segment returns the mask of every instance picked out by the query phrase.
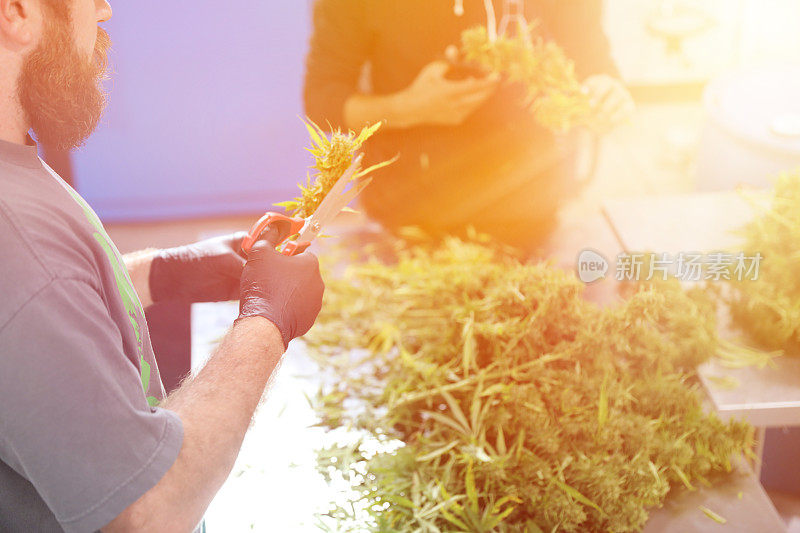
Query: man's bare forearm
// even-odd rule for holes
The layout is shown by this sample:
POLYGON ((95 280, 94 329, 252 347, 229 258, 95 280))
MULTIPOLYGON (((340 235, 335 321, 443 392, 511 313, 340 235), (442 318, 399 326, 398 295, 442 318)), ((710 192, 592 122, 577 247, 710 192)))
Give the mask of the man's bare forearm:
POLYGON ((217 350, 199 374, 186 382, 163 403, 162 407, 176 412, 182 420, 184 432, 182 448, 175 462, 158 484, 145 494, 103 530, 108 532, 125 531, 191 531, 200 521, 212 499, 230 473, 240 449, 245 434, 269 380, 284 351, 284 347, 280 332, 269 320, 259 317, 241 319, 226 336, 217 350))
POLYGON ((149 277, 152 261, 157 251, 156 249, 147 249, 125 255, 123 259, 136 291, 144 308, 148 307, 153 304, 149 284, 149 277))

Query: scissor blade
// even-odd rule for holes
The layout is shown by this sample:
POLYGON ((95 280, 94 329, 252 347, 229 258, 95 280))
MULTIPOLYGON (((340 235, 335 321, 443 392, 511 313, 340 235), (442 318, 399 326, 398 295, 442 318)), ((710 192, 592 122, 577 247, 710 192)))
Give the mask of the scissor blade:
POLYGON ((322 229, 339 214, 342 209, 363 190, 366 185, 361 180, 353 185, 349 191, 344 191, 352 178, 360 169, 362 157, 360 154, 333 187, 322 201, 303 229, 298 237, 298 241, 309 242, 318 236, 322 229))
POLYGON ((336 216, 341 208, 340 203, 341 198, 355 170, 355 167, 351 167, 337 182, 322 201, 315 212, 312 216, 312 221, 322 225, 326 224, 331 219, 336 216))
POLYGON ((339 206, 336 212, 340 212, 368 186, 371 182, 373 178, 365 178, 357 182, 347 191, 340 196, 339 206))

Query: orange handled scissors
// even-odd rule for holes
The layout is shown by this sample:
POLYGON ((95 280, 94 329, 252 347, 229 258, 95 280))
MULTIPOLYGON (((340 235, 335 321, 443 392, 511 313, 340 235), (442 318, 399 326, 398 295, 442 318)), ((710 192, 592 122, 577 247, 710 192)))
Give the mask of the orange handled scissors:
POLYGON ((371 182, 371 178, 365 177, 353 179, 360 170, 363 156, 359 155, 332 188, 312 215, 306 218, 291 217, 275 212, 268 212, 256 222, 242 242, 242 250, 247 254, 266 230, 276 227, 281 234, 275 246, 282 247, 279 252, 290 257, 306 250, 314 239, 318 237, 324 227, 329 223, 371 182), (352 186, 348 190, 347 185, 352 182, 352 186))

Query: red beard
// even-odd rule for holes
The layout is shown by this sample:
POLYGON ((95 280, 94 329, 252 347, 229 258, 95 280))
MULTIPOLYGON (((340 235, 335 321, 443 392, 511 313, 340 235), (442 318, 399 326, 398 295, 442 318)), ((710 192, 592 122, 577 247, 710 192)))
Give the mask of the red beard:
POLYGON ((102 29, 98 28, 98 35, 92 60, 88 61, 78 50, 70 33, 70 22, 68 14, 53 14, 47 25, 41 44, 25 58, 18 85, 18 97, 27 119, 38 141, 46 146, 67 151, 82 146, 98 124, 106 105, 106 93, 102 86, 108 66, 107 52, 111 45, 110 36, 102 29))

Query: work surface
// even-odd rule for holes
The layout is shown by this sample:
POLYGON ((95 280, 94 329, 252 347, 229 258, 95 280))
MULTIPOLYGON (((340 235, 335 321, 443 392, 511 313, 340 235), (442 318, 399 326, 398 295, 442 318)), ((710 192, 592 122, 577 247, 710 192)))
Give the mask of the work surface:
MULTIPOLYGON (((209 533, 246 531, 285 532, 319 531, 315 514, 325 510, 328 502, 339 499, 345 487, 328 485, 316 471, 315 450, 329 439, 320 428, 311 427, 318 421, 305 396, 313 396, 318 388, 317 366, 306 354, 302 342, 295 341, 291 346, 265 400, 259 409, 232 474, 210 507, 206 519, 209 533)), ((644 532, 782 532, 785 527, 761 486, 746 466, 742 465, 737 471, 712 488, 700 488, 696 491, 678 490, 671 494, 663 508, 653 510, 644 532), (698 506, 707 507, 726 519, 727 524, 718 524, 702 512, 698 506)), ((192 314, 192 340, 193 366, 200 366, 239 313, 237 304, 218 304, 195 304, 192 314)))
MULTIPOLYGON (((658 196, 606 202, 604 211, 620 246, 629 252, 649 251, 674 255, 680 252, 757 252, 742 250, 741 240, 736 231, 749 221, 754 213, 754 205, 763 204, 763 198, 751 195, 751 201, 746 201, 741 194, 733 192, 703 194, 658 196)), ((731 369, 713 359, 702 366, 699 372, 711 400, 722 417, 745 419, 757 427, 800 426, 800 357, 788 355, 774 359, 774 366, 731 369), (732 378, 735 387, 720 386, 717 378, 732 378)), ((723 322, 727 319, 722 315, 721 336, 734 339, 740 334, 723 322)))
MULTIPOLYGON (((288 531, 319 531, 320 519, 315 516, 326 509, 328 502, 341 499, 346 487, 328 485, 317 472, 315 450, 333 438, 314 426, 317 420, 307 400, 320 387, 317 365, 305 353, 303 342, 294 341, 265 401, 259 409, 232 474, 206 514, 209 531, 288 531)), ((577 216, 566 216, 544 253, 562 267, 573 269, 579 252, 586 248, 597 250, 611 260, 627 248, 660 251, 701 250, 735 246, 736 240, 725 229, 751 212, 748 205, 729 195, 729 199, 668 197, 624 201, 607 206, 606 213, 581 211, 577 216), (627 239, 624 249, 615 230, 627 239), (719 220, 726 214, 727 227, 719 220), (715 240, 721 234, 728 241, 715 240), (609 218, 616 222, 613 230, 609 218), (643 240, 655 236, 656 241, 643 240)), ((734 473, 710 488, 700 487, 694 491, 676 489, 669 496, 663 508, 652 510, 645 532, 777 532, 787 530, 762 487, 747 465, 741 464, 734 473), (702 505, 728 520, 720 525, 701 511, 702 505)), ((740 416, 743 410, 736 410, 735 406, 748 405, 747 411, 753 414, 752 403, 764 406, 765 398, 793 398, 797 390, 786 366, 759 372, 753 369, 723 370, 711 366, 703 371, 708 375, 736 375, 744 385, 733 390, 710 389, 710 395, 717 407, 734 406, 729 415, 740 416), (745 385, 751 373, 769 386, 758 388, 745 385)), ((200 366, 237 315, 236 304, 196 304, 192 313, 192 346, 193 366, 200 366)), ((611 305, 616 299, 616 284, 610 279, 587 286, 587 295, 598 303, 611 305)), ((329 530, 335 531, 335 524, 328 521, 329 530)), ((347 440, 347 434, 340 434, 335 438, 347 440)))

